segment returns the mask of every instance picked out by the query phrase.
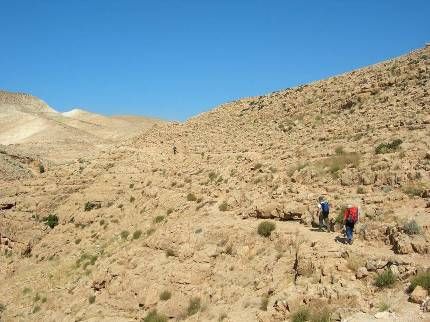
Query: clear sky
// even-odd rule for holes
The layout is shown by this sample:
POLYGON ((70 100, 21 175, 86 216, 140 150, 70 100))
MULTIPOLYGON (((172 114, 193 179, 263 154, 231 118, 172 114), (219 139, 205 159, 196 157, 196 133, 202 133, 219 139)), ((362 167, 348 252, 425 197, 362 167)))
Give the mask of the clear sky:
POLYGON ((60 112, 78 106, 102 114, 135 114, 182 120, 223 103, 242 97, 259 95, 337 74, 403 54, 430 41, 430 0, 362 0, 358 1, 336 0, 307 1, 269 0, 77 0, 70 1, 50 0, 0 0, 0 89, 30 93, 43 99, 60 112))

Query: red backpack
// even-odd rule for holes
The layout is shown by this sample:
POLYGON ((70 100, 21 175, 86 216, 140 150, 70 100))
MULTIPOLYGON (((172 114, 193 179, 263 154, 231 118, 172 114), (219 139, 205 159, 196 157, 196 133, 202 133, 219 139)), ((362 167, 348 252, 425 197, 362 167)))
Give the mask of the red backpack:
POLYGON ((358 221, 358 208, 354 206, 355 207, 345 209, 344 218, 347 223, 354 224, 358 221))

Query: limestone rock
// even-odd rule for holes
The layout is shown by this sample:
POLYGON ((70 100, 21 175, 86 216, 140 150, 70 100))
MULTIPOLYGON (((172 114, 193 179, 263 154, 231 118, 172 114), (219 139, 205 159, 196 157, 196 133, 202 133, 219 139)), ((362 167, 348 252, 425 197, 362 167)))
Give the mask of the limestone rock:
POLYGON ((414 303, 420 304, 423 303, 426 298, 428 294, 427 290, 418 285, 419 286, 416 286, 414 290, 411 294, 409 298, 410 301, 414 303))
POLYGON ((367 267, 360 267, 357 269, 356 276, 359 279, 365 278, 364 277, 368 276, 369 273, 367 269, 365 268, 367 267))

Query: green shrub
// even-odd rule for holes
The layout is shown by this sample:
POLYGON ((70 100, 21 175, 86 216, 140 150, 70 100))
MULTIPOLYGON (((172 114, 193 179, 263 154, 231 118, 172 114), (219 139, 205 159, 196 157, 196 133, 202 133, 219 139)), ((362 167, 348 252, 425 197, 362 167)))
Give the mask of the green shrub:
POLYGON ((271 235, 272 231, 274 231, 276 227, 275 223, 268 221, 263 221, 258 225, 258 229, 257 230, 259 235, 263 236, 264 237, 268 237, 271 235))
POLYGON ((130 199, 130 203, 133 203, 135 201, 135 197, 133 196, 131 196, 130 199))
POLYGON ((396 139, 391 142, 387 143, 382 143, 378 145, 375 149, 375 153, 378 154, 382 154, 392 152, 398 150, 403 142, 399 139, 396 139))
POLYGON ((56 226, 58 225, 58 216, 54 214, 51 214, 46 217, 43 218, 44 223, 52 229, 56 226))
POLYGON ((94 209, 98 209, 101 208, 101 204, 98 202, 87 201, 84 206, 84 211, 90 211, 94 209))
POLYGON ((187 310, 188 317, 189 316, 191 316, 195 314, 199 311, 200 311, 201 307, 201 299, 197 297, 194 297, 190 299, 189 304, 187 310))
POLYGON ((187 196, 187 200, 190 201, 196 201, 197 199, 197 198, 193 193, 189 193, 187 196))
POLYGON ((208 175, 208 176, 210 180, 211 181, 215 180, 218 175, 213 171, 211 171, 208 175))
POLYGON ((375 285, 380 288, 390 287, 391 286, 395 283, 396 279, 396 277, 393 272, 389 269, 388 269, 383 272, 378 274, 377 275, 375 278, 375 285))
POLYGON ((154 219, 154 223, 159 223, 163 221, 164 221, 165 217, 166 216, 160 215, 156 216, 154 219))
POLYGON ((169 300, 171 297, 171 292, 170 292, 166 290, 161 293, 159 298, 161 299, 159 300, 165 301, 169 300))
POLYGON ((37 305, 33 308, 32 313, 34 314, 40 311, 41 309, 41 307, 37 305))
POLYGON ((157 313, 157 311, 155 310, 151 311, 150 311, 143 320, 143 322, 166 322, 168 321, 167 317, 161 314, 157 313))
POLYGON ((173 213, 174 210, 171 208, 169 208, 166 212, 167 215, 171 215, 169 214, 173 213))
POLYGON ((309 309, 304 307, 302 307, 292 315, 291 320, 293 322, 304 322, 309 321, 311 315, 309 309))
POLYGON ((25 295, 30 293, 31 291, 31 289, 27 287, 26 286, 23 290, 23 294, 25 295))
POLYGON ((82 267, 85 269, 90 265, 94 265, 98 258, 98 256, 96 255, 92 255, 85 253, 84 252, 76 262, 76 266, 79 267, 80 267, 82 263, 82 267))
POLYGON ((257 163, 253 166, 253 170, 257 170, 261 168, 262 168, 263 165, 261 163, 257 163))
POLYGON ((95 303, 96 297, 95 295, 91 295, 91 297, 90 295, 88 299, 89 303, 90 304, 91 304, 95 303))
POLYGON ((381 312, 388 311, 390 309, 390 305, 389 304, 385 302, 380 302, 382 303, 379 303, 378 307, 378 311, 381 312))
POLYGON ((332 314, 330 310, 328 308, 324 307, 322 308, 317 310, 313 312, 312 313, 310 322, 331 322, 332 320, 332 314))
POLYGON ((0 313, 4 312, 6 309, 6 305, 5 305, 1 303, 0 304, 0 313))
POLYGON ((412 292, 418 285, 422 287, 428 291, 429 293, 430 291, 430 271, 425 272, 421 273, 420 273, 411 280, 411 284, 409 290, 412 292))
POLYGON ((364 194, 365 192, 364 188, 360 186, 360 187, 357 188, 357 193, 360 194, 364 194))
POLYGON ((335 223, 338 224, 339 224, 343 225, 344 223, 344 213, 346 208, 343 205, 340 210, 338 214, 335 219, 335 223))
POLYGON ((142 231, 140 230, 136 230, 133 234, 132 238, 135 240, 135 239, 139 239, 141 237, 142 233, 142 231))
POLYGON ((218 206, 220 207, 218 207, 220 211, 227 211, 228 207, 228 205, 226 201, 224 201, 218 206))
POLYGON ((410 184, 402 188, 403 192, 410 196, 411 197, 418 196, 418 197, 422 196, 426 188, 424 184, 420 183, 415 183, 417 184, 410 184))
POLYGON ((341 155, 345 153, 343 146, 338 146, 335 148, 335 152, 337 155, 341 155))
POLYGON ((129 231, 125 230, 120 233, 121 238, 125 240, 127 239, 129 235, 129 231))
POLYGON ((165 251, 166 255, 166 257, 174 257, 176 255, 174 251, 173 250, 169 248, 170 249, 168 249, 165 251))
POLYGON ((260 310, 265 311, 267 311, 267 307, 269 302, 269 297, 267 296, 263 296, 261 299, 260 306, 260 310))
POLYGON ((41 174, 45 172, 45 168, 43 164, 40 163, 39 166, 39 173, 41 173, 41 174))
POLYGON ((358 153, 354 152, 349 152, 351 153, 345 153, 328 158, 320 162, 324 167, 328 167, 330 173, 334 175, 336 175, 338 171, 342 170, 348 166, 350 166, 354 168, 357 168, 360 162, 360 156, 358 153))
POLYGON ((412 219, 403 224, 403 230, 409 235, 416 235, 420 233, 421 231, 421 226, 413 219, 412 219))

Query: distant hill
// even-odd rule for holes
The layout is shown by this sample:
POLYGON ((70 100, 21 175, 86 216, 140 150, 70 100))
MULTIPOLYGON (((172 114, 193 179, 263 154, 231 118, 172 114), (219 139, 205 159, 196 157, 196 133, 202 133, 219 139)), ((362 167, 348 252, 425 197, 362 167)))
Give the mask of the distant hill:
POLYGON ((81 109, 74 109, 68 112, 60 113, 56 111, 43 101, 33 96, 26 94, 0 91, 0 144, 8 145, 13 144, 27 145, 29 152, 33 151, 52 159, 72 159, 91 151, 97 146, 111 143, 117 140, 131 137, 143 132, 150 128, 155 124, 163 123, 163 121, 141 117, 125 118, 108 117, 85 111, 81 109), (94 147, 89 150, 89 146, 94 147))

